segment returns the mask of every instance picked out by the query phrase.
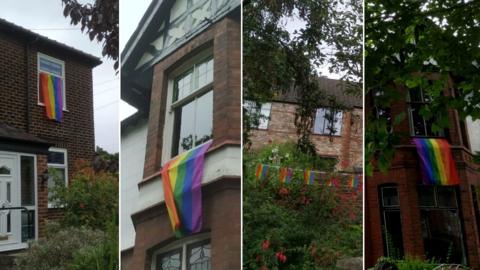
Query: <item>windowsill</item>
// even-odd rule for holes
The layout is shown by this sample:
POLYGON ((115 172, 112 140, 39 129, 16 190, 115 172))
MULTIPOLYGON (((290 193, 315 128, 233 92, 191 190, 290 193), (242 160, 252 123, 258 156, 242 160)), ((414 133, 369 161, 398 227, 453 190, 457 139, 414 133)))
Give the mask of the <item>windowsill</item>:
MULTIPOLYGON (((45 104, 43 103, 39 103, 38 101, 37 105, 43 107, 45 107, 45 104)), ((63 109, 62 110, 62 111, 67 112, 69 112, 69 110, 65 108, 63 109)))

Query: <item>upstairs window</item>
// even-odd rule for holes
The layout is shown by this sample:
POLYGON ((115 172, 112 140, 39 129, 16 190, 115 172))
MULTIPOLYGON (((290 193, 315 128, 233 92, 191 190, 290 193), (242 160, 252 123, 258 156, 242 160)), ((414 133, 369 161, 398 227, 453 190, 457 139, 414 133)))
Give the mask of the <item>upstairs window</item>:
POLYGON ((422 88, 413 88, 408 90, 407 100, 408 104, 408 109, 409 115, 411 136, 428 137, 440 137, 444 136, 444 131, 437 132, 432 131, 432 126, 436 121, 436 117, 434 117, 427 119, 420 114, 421 108, 432 101, 430 99, 422 88))
POLYGON ((45 99, 53 100, 57 102, 63 110, 66 110, 65 81, 65 63, 62 61, 52 57, 39 53, 37 57, 38 65, 38 104, 45 106, 45 99), (52 89, 51 97, 45 97, 46 91, 44 91, 42 86, 52 84, 48 87, 52 89))
POLYGON ((268 129, 268 124, 269 124, 271 108, 272 104, 270 103, 266 103, 258 104, 258 106, 255 102, 251 101, 245 101, 244 105, 247 113, 251 120, 250 127, 264 130, 268 129))
POLYGON ((314 134, 326 135, 330 135, 340 136, 342 127, 343 112, 341 110, 337 110, 332 108, 319 108, 316 112, 314 126, 313 130, 314 134))
POLYGON ((172 108, 174 112, 174 128, 172 150, 172 156, 175 156, 183 152, 193 148, 211 139, 213 131, 213 61, 211 57, 195 64, 186 71, 174 79, 173 99, 172 108))

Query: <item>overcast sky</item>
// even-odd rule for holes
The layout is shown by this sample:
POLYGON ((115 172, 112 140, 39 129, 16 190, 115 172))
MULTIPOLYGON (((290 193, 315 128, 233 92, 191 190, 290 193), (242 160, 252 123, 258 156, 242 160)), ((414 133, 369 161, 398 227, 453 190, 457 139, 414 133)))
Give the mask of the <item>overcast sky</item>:
MULTIPOLYGON (((119 0, 120 6, 120 52, 122 52, 126 43, 127 43, 130 37, 137 27, 139 22, 143 16, 146 10, 151 2, 151 0, 119 0)), ((120 105, 120 121, 126 118, 135 112, 137 110, 131 106, 127 103, 121 100, 120 105)))
MULTIPOLYGON (((78 27, 70 25, 70 20, 63 16, 63 8, 60 0, 0 0, 0 17, 37 33, 73 47, 85 52, 101 58, 102 45, 98 43, 90 41, 87 35, 81 33, 78 27)), ((103 63, 93 70, 94 109, 95 121, 95 138, 96 144, 110 152, 118 152, 119 148, 119 112, 118 108, 119 104, 119 76, 116 76, 113 67, 113 61, 103 58, 101 59, 103 63)), ((82 0, 81 3, 92 2, 94 0, 82 0)))

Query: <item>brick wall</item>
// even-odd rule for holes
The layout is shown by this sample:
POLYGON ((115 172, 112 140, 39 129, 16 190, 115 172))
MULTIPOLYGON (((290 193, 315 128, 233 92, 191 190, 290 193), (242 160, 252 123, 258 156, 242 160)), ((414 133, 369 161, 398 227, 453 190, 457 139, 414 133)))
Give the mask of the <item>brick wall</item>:
POLYGON ((240 145, 241 137, 240 65, 241 61, 240 56, 240 23, 229 18, 225 18, 218 22, 202 33, 197 36, 157 64, 154 69, 152 91, 151 95, 147 144, 144 171, 144 179, 160 170, 162 162, 161 158, 163 145, 163 134, 165 119, 167 92, 168 72, 200 51, 207 48, 212 47, 214 60, 213 105, 213 147, 228 142, 240 145))
MULTIPOLYGON (((384 174, 377 171, 365 180, 365 204, 366 218, 365 239, 366 243, 365 256, 366 267, 372 267, 378 258, 384 255, 378 189, 381 184, 397 184, 400 201, 400 210, 404 250, 406 255, 425 257, 425 253, 422 235, 422 228, 417 189, 422 177, 419 166, 416 150, 411 141, 408 113, 406 118, 396 127, 395 132, 399 134, 407 134, 400 139, 400 144, 396 150, 394 159, 388 172, 384 174)), ((471 151, 463 147, 462 132, 459 123, 459 117, 457 111, 449 110, 450 125, 446 131, 446 137, 452 145, 452 151, 461 182, 459 188, 459 206, 468 264, 474 269, 480 269, 480 248, 478 226, 476 222, 470 186, 480 186, 480 174, 478 170, 478 166, 473 163, 471 151)), ((408 112, 408 105, 404 98, 391 105, 392 116, 402 112, 408 112)), ((406 90, 401 87, 397 87, 400 96, 406 96, 406 90)), ((367 110, 372 108, 371 98, 367 97, 366 102, 367 110)), ((443 95, 451 95, 450 90, 446 88, 443 95)))
MULTIPOLYGON (((362 167, 362 151, 363 147, 362 143, 363 125, 362 120, 363 118, 362 109, 356 108, 350 111, 345 111, 343 114, 341 136, 333 136, 312 134, 311 139, 315 146, 319 155, 338 158, 337 168, 340 170, 352 170, 354 166, 362 167)), ((296 105, 289 103, 272 102, 269 124, 266 130, 255 129, 251 133, 252 148, 257 149, 272 143, 296 142, 298 138, 297 134, 297 130, 294 123, 295 117, 296 105)))
MULTIPOLYGON (((240 224, 241 210, 240 203, 241 199, 240 194, 240 178, 225 178, 202 187, 203 221, 203 229, 201 233, 209 233, 211 246, 211 263, 212 269, 220 270, 241 269, 240 259, 240 224)), ((134 246, 133 255, 127 254, 125 258, 122 258, 122 262, 126 262, 128 267, 122 265, 122 269, 129 270, 151 269, 152 259, 152 252, 170 243, 177 241, 181 241, 174 236, 166 208, 164 202, 132 216, 136 231, 135 248, 134 246)))
MULTIPOLYGON (((93 98, 92 81, 92 67, 77 61, 72 61, 67 52, 51 47, 40 47, 32 43, 28 57, 28 69, 26 64, 25 41, 0 33, 0 91, 2 99, 2 106, 0 106, 0 122, 22 130, 53 143, 58 147, 67 149, 69 180, 75 172, 75 164, 81 160, 91 160, 94 152, 93 98), (45 108, 37 104, 38 97, 37 74, 37 51, 65 62, 65 86, 67 111, 64 112, 64 120, 61 124, 47 119, 45 115, 45 108), (28 72, 28 88, 26 82, 27 70, 28 72), (31 113, 27 117, 27 110, 31 113), (29 94, 27 101, 27 90, 29 94)), ((46 158, 38 155, 39 207, 44 207, 43 202, 48 194, 43 191, 41 180, 46 165, 46 158)), ((45 209, 40 209, 39 214, 43 215, 45 209)), ((51 211, 52 218, 55 211, 51 211)))

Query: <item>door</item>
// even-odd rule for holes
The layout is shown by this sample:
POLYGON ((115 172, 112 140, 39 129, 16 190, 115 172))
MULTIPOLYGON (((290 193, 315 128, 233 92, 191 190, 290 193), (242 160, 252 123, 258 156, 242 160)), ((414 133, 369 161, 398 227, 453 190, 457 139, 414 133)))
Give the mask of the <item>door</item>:
POLYGON ((20 206, 20 191, 18 157, 17 155, 9 154, 0 154, 0 251, 11 249, 15 245, 21 243, 21 210, 7 210, 9 209, 1 210, 5 207, 16 207, 20 206))

